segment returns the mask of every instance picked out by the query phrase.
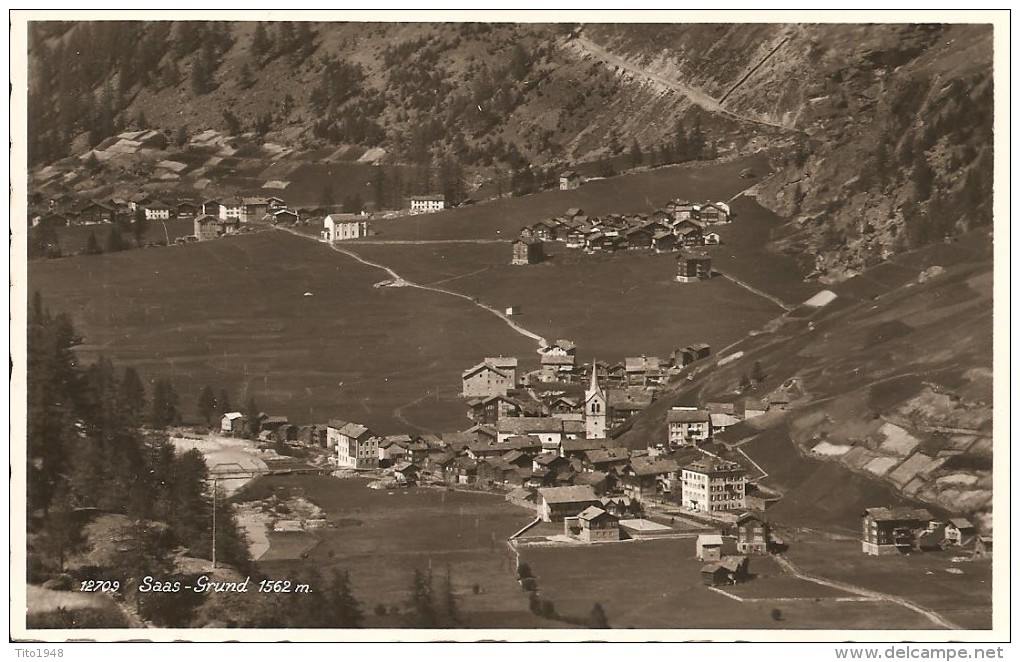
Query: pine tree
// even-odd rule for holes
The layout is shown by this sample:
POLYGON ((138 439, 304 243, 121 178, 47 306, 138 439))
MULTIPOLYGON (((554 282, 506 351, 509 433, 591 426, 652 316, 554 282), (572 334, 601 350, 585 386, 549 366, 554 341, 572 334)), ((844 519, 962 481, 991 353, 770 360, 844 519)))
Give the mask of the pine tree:
POLYGON ((333 569, 332 574, 333 581, 327 597, 327 601, 333 616, 334 623, 327 625, 327 627, 356 628, 361 627, 364 618, 359 601, 352 594, 349 572, 333 569))
POLYGON ((227 413, 231 411, 231 405, 229 397, 225 389, 221 389, 217 398, 216 404, 218 413, 223 414, 227 413))
POLYGON ((934 179, 934 174, 923 151, 918 151, 915 156, 914 167, 912 178, 915 188, 915 200, 922 201, 928 200, 931 196, 934 179))
POLYGON ((144 410, 146 402, 144 386, 136 370, 128 365, 124 370, 118 386, 117 401, 124 416, 136 425, 140 420, 144 410))
POLYGON ((461 618, 453 585, 452 574, 449 565, 442 585, 442 603, 441 608, 443 620, 442 627, 455 627, 461 623, 461 618))
POLYGON ((180 125, 177 130, 175 141, 175 145, 179 147, 185 147, 189 139, 189 134, 187 125, 180 125))
POLYGON ((412 579, 411 594, 411 612, 409 616, 409 626, 419 628, 435 628, 438 624, 437 613, 433 597, 431 572, 425 573, 415 568, 412 579))
POLYGON ((205 386, 200 393, 197 404, 197 409, 200 416, 205 419, 207 426, 211 424, 213 415, 216 409, 216 402, 213 390, 209 386, 205 386))
POLYGON ((250 48, 252 54, 257 65, 261 68, 265 63, 264 57, 269 53, 272 45, 269 39, 265 28, 265 24, 260 22, 256 26, 250 48))
POLYGON ((85 252, 88 255, 95 255, 102 254, 103 251, 99 244, 94 232, 90 232, 86 243, 85 252))
POLYGON ((113 225, 110 229, 107 239, 106 252, 117 252, 122 251, 128 248, 119 228, 117 225, 113 225))
POLYGON ((254 397, 250 396, 246 402, 244 414, 248 422, 248 431, 252 437, 256 436, 260 430, 259 416, 260 412, 254 397))
POLYGON ((144 209, 139 207, 134 214, 133 221, 131 226, 136 245, 141 246, 143 239, 148 228, 149 223, 144 209))
POLYGON ((633 141, 630 152, 630 161, 632 167, 639 167, 644 161, 644 156, 639 143, 636 138, 633 141))
POLYGON ((255 83, 255 79, 247 63, 248 62, 243 63, 239 74, 238 83, 242 90, 246 90, 252 87, 255 83))
POLYGON ((747 374, 742 374, 740 381, 740 385, 739 387, 741 391, 746 391, 750 389, 752 385, 751 381, 747 374))
POLYGON ((607 629, 610 627, 603 608, 600 603, 596 602, 589 614, 587 622, 587 627, 593 629, 607 629))
POLYGON ((179 399, 172 385, 169 381, 161 379, 155 382, 153 389, 150 422, 154 428, 161 428, 181 423, 181 417, 178 408, 179 399))
POLYGON ((755 361, 752 367, 752 370, 750 378, 755 385, 762 383, 765 380, 766 376, 761 365, 760 361, 755 361))

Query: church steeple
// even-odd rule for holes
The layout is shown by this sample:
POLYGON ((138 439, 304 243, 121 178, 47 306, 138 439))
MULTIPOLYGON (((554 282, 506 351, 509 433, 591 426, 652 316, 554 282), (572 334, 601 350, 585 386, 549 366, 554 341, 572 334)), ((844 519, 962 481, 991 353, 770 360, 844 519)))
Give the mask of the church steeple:
POLYGON ((597 371, 597 362, 593 360, 591 368, 591 376, 590 385, 585 393, 584 416, 587 439, 606 439, 607 419, 607 403, 606 398, 598 382, 597 371))

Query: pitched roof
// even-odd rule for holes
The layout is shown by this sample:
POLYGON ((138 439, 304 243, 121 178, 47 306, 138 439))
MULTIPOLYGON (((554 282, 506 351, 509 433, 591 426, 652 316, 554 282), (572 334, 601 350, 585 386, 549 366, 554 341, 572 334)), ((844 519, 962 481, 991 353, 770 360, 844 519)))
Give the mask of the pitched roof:
POLYGON ((541 440, 533 436, 527 435, 516 435, 506 439, 501 445, 509 449, 518 450, 540 449, 543 446, 541 440))
POLYGON ((558 460, 563 460, 558 454, 552 453, 542 453, 534 458, 534 462, 542 466, 548 465, 558 460))
POLYGON ((736 462, 718 459, 702 459, 691 463, 683 467, 684 469, 700 473, 711 473, 744 470, 743 466, 736 462))
POLYGON ((628 372, 641 372, 656 371, 660 370, 661 363, 659 357, 625 357, 625 370, 628 372))
POLYGON ((717 563, 719 567, 731 572, 737 572, 741 566, 747 562, 747 557, 744 556, 730 555, 725 557, 717 563))
POLYGON ((584 485, 582 486, 573 486, 541 488, 538 491, 541 497, 548 503, 569 503, 589 501, 592 502, 598 502, 598 497, 590 486, 584 485))
POLYGON ((615 520, 618 519, 613 515, 598 507, 593 505, 588 507, 577 516, 579 519, 587 521, 593 521, 601 517, 606 516, 615 520))
POLYGON ((669 459, 658 459, 654 460, 644 457, 635 457, 631 459, 631 467, 636 475, 641 476, 667 474, 675 472, 679 469, 679 465, 675 460, 669 459))
POLYGON ((610 445, 610 440, 604 439, 594 439, 580 438, 578 439, 566 439, 561 442, 561 447, 564 452, 576 452, 600 449, 610 445))
POLYGON ((595 471, 590 472, 584 472, 576 474, 574 478, 575 485, 583 485, 594 486, 599 484, 606 480, 608 476, 607 472, 595 471))
POLYGON ((722 534, 699 534, 697 540, 697 544, 702 547, 707 546, 723 546, 722 534))
POLYGON ((340 433, 349 437, 355 438, 359 438, 368 433, 369 431, 367 427, 356 423, 348 423, 339 430, 340 433))
POLYGON ((502 457, 506 462, 512 463, 518 460, 527 456, 519 450, 514 449, 504 453, 502 457))
POLYGON ((949 523, 959 529, 970 529, 975 527, 968 519, 964 518, 950 518, 949 523))
POLYGON ((628 460, 630 456, 629 450, 624 448, 604 448, 587 451, 586 456, 589 462, 593 464, 598 464, 628 460))
POLYGON ((525 435, 531 433, 563 433, 564 423, 561 419, 552 417, 508 417, 499 419, 496 423, 497 431, 501 433, 511 433, 515 435, 525 435))
POLYGON ((875 521, 898 521, 909 520, 930 521, 932 517, 931 513, 926 509, 922 509, 907 507, 896 507, 892 508, 880 507, 865 509, 865 513, 871 516, 875 521))
POLYGON ((239 412, 228 412, 223 415, 223 418, 227 418, 227 419, 232 421, 237 419, 244 418, 243 414, 239 412))
POLYGON ((709 412, 700 409, 690 410, 681 410, 671 409, 667 414, 667 422, 710 422, 711 418, 709 412))
POLYGON ((709 415, 713 427, 727 427, 740 422, 740 419, 730 414, 722 413, 716 414, 714 413, 709 415))
POLYGON ((338 419, 330 419, 327 423, 327 427, 332 428, 339 430, 347 426, 349 422, 338 419))
POLYGON ((510 376, 487 361, 484 361, 462 372, 462 378, 467 378, 474 374, 483 370, 487 369, 503 377, 507 378, 510 376))

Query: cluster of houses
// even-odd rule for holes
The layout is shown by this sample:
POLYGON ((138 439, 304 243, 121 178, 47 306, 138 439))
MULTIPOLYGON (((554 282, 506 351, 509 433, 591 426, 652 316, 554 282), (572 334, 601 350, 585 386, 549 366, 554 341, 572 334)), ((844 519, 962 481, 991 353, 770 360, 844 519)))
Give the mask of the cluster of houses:
POLYGON ((953 518, 943 519, 935 517, 926 509, 907 507, 876 507, 866 509, 862 514, 862 553, 876 556, 894 555, 916 551, 934 551, 955 548, 972 548, 974 558, 990 558, 992 554, 992 535, 978 535, 976 527, 966 518, 953 518))
POLYGON ((684 368, 709 357, 711 350, 707 343, 695 343, 675 350, 665 357, 649 356, 626 357, 623 362, 613 363, 598 361, 582 364, 577 362, 576 345, 568 340, 561 339, 540 348, 540 369, 521 374, 518 380, 517 359, 512 357, 488 357, 462 373, 462 394, 468 398, 504 395, 520 386, 535 386, 541 384, 558 384, 566 386, 587 382, 593 373, 612 391, 621 391, 621 401, 635 397, 636 389, 657 389, 684 368))
POLYGON ((720 235, 710 228, 714 225, 732 222, 732 214, 728 205, 722 202, 694 203, 675 199, 665 207, 648 214, 610 214, 603 216, 590 216, 579 208, 568 209, 563 215, 540 220, 521 229, 520 240, 563 242, 569 248, 583 249, 589 252, 629 249, 652 249, 662 253, 679 249, 721 244, 720 235))

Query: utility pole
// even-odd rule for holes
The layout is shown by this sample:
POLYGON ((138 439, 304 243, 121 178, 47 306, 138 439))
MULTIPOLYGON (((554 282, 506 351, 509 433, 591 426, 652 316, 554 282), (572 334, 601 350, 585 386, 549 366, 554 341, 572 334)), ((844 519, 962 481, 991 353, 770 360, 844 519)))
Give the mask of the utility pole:
POLYGON ((217 504, 218 482, 218 476, 214 475, 213 478, 213 500, 212 523, 212 568, 214 572, 216 568, 216 520, 217 504))

